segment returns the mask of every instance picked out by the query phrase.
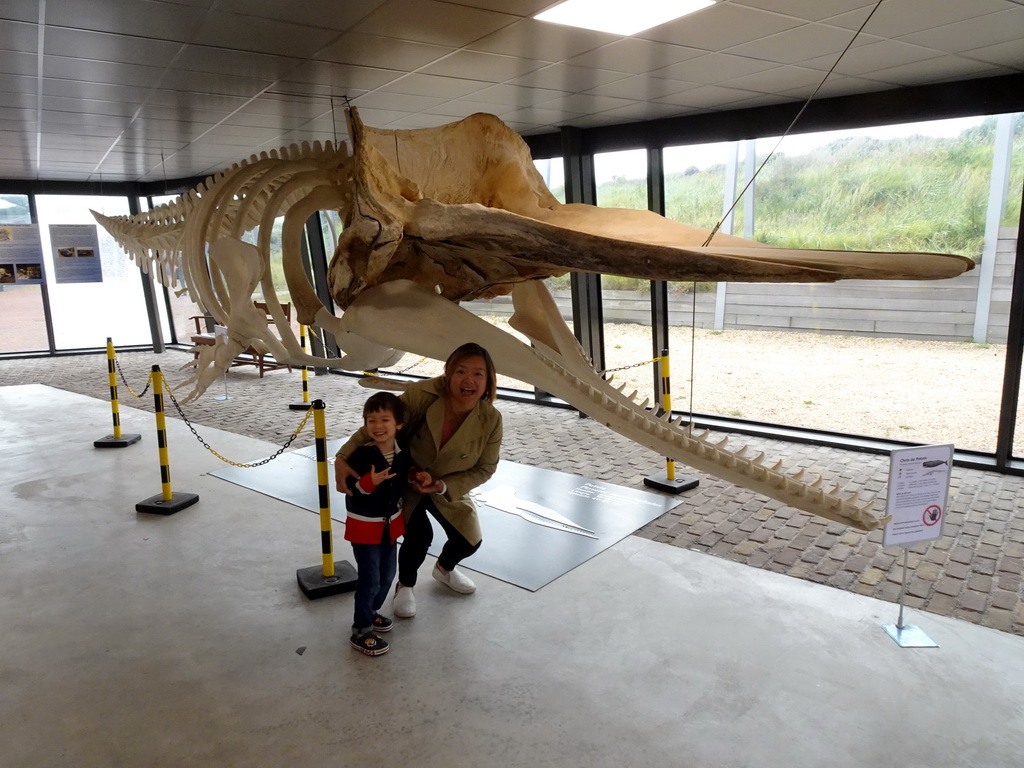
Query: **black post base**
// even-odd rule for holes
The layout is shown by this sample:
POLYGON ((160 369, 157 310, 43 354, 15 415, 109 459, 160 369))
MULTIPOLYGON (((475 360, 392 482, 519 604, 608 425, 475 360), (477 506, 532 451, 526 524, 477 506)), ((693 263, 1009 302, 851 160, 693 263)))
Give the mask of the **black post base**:
POLYGON ((172 492, 170 500, 164 500, 162 493, 149 498, 136 504, 136 511, 166 515, 170 515, 196 503, 199 499, 198 494, 183 492, 172 492))
POLYGON ((678 477, 671 480, 667 478, 667 473, 644 478, 644 484, 649 487, 665 492, 676 494, 689 490, 698 486, 700 481, 696 478, 684 476, 678 477))
POLYGON ((323 564, 297 570, 296 574, 299 586, 303 593, 311 600, 345 592, 354 591, 356 587, 357 573, 354 567, 346 561, 335 561, 334 566, 335 572, 333 576, 325 578, 323 574, 323 564))
POLYGON ((101 448, 120 448, 129 446, 141 440, 141 435, 137 434, 124 434, 120 437, 116 438, 112 435, 108 435, 100 439, 94 441, 94 447, 101 448))

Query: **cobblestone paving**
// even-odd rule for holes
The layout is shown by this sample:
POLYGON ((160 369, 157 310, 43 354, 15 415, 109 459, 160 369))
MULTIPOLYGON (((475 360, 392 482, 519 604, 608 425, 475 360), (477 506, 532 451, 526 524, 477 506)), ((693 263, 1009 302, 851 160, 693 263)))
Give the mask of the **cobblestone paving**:
MULTIPOLYGON (((680 504, 637 532, 638 536, 892 602, 894 622, 903 575, 901 548, 883 548, 881 530, 867 534, 806 514, 734 485, 677 465, 677 472, 699 478, 699 487, 679 496, 680 504)), ((954 467, 945 536, 938 541, 916 545, 909 550, 906 606, 1024 636, 1024 533, 1024 478, 954 467)), ((503 400, 498 403, 505 417, 504 459, 647 490, 642 479, 665 470, 661 458, 573 411, 503 400)), ((201 436, 205 425, 282 445, 296 431, 304 413, 288 409, 288 404, 302 401, 300 376, 286 371, 268 372, 261 381, 254 367, 233 368, 224 380, 195 401, 181 406, 201 436), (232 400, 213 400, 226 392, 232 400)), ((787 466, 822 473, 862 499, 876 498, 876 510, 884 509, 889 457, 736 435, 729 444, 735 448, 744 442, 772 457, 784 458, 787 466)), ((38 383, 104 400, 109 398, 105 355, 0 361, 0 386, 38 383)), ((141 393, 153 364, 160 364, 171 391, 179 400, 185 395, 183 365, 190 357, 172 350, 160 356, 147 352, 120 352, 117 360, 124 377, 118 389, 121 406, 154 410, 150 392, 137 400, 127 388, 141 393)), ((349 376, 309 374, 310 398, 325 400, 329 437, 342 437, 358 426, 361 405, 370 392, 349 376)), ((293 441, 292 449, 313 444, 311 422, 293 441)), ((179 418, 171 402, 166 405, 167 418, 179 418)), ((906 621, 919 624, 923 619, 909 616, 906 621)))

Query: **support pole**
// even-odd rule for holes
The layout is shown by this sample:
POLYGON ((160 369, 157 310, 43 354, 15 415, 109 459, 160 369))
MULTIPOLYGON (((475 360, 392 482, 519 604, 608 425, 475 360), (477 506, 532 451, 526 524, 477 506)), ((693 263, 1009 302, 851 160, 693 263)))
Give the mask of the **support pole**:
POLYGON ((940 647, 925 632, 915 625, 903 624, 904 608, 908 568, 908 549, 904 546, 903 559, 903 572, 901 589, 899 599, 899 612, 896 624, 883 625, 883 629, 901 648, 914 647, 918 648, 933 647, 940 647))
POLYGON ((106 344, 108 376, 113 424, 113 433, 95 441, 93 447, 104 448, 117 448, 126 447, 135 443, 142 439, 140 434, 128 434, 122 435, 120 421, 117 387, 115 350, 111 337, 107 337, 106 344))
POLYGON ((146 499, 136 504, 136 511, 166 515, 172 514, 196 503, 199 498, 197 494, 184 492, 173 493, 171 487, 169 456, 167 446, 166 427, 163 400, 163 380, 159 365, 152 365, 153 376, 154 406, 156 415, 157 437, 162 486, 161 494, 146 499))
MULTIPOLYGON (((670 493, 677 494, 698 486, 699 479, 691 477, 683 477, 677 478, 675 472, 675 461, 671 458, 666 458, 666 472, 662 475, 651 476, 644 479, 644 484, 655 489, 670 493)), ((660 388, 662 401, 661 408, 663 414, 671 414, 670 367, 668 349, 662 349, 660 358, 656 361, 659 365, 660 379, 661 384, 660 388)))
MULTIPOLYGON (((292 410, 308 410, 311 406, 309 398, 308 383, 308 367, 304 365, 301 367, 302 401, 298 403, 291 403, 288 407, 292 410)), ((304 353, 306 350, 306 326, 300 323, 300 347, 304 353)))
POLYGON ((313 411, 321 533, 322 565, 309 567, 297 570, 297 579, 300 588, 309 600, 354 590, 356 586, 357 574, 355 568, 346 561, 334 561, 333 556, 332 525, 330 502, 329 472, 326 448, 327 443, 323 400, 317 399, 312 404, 313 411))

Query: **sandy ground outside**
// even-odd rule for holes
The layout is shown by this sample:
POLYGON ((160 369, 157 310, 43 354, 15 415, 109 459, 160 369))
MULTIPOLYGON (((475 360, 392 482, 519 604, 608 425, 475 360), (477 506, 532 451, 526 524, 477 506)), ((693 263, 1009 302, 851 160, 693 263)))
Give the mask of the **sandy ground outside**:
MULTIPOLYGON (((714 331, 673 326, 670 332, 671 392, 673 409, 677 410, 919 443, 951 443, 962 450, 994 451, 1006 350, 1005 345, 996 345, 808 333, 741 330, 714 331)), ((650 327, 636 324, 605 324, 606 367, 617 382, 628 381, 627 393, 637 389, 637 399, 654 399, 654 364, 650 327)), ((407 355, 395 368, 419 375, 433 375, 441 371, 441 364, 407 355)), ((1024 455, 1024 429, 1018 429, 1015 455, 1024 455)), ((525 387, 511 379, 501 379, 499 385, 525 387)), ((487 318, 492 322, 507 329, 503 320, 487 318)))

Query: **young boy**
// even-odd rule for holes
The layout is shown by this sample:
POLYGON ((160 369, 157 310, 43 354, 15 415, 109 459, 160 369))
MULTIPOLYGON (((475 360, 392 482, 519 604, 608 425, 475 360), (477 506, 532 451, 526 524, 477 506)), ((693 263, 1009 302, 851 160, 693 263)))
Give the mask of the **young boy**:
POLYGON ((392 630, 393 621, 378 612, 386 599, 396 572, 396 539, 404 533, 402 498, 410 468, 409 454, 399 448, 395 438, 405 419, 405 404, 396 396, 386 391, 371 396, 364 405, 363 420, 370 442, 358 447, 349 458, 349 464, 360 476, 347 478, 352 494, 346 496, 347 517, 344 538, 351 543, 358 571, 351 645, 364 654, 374 656, 388 652, 389 644, 376 633, 392 630))

